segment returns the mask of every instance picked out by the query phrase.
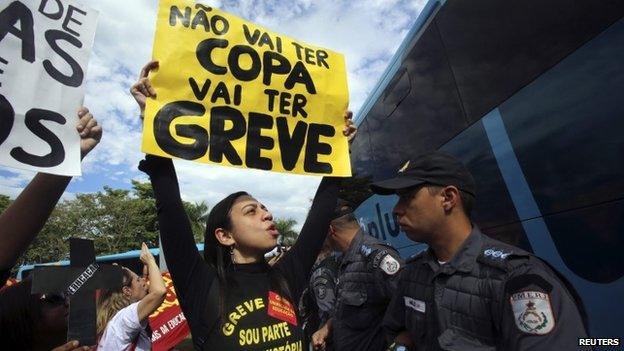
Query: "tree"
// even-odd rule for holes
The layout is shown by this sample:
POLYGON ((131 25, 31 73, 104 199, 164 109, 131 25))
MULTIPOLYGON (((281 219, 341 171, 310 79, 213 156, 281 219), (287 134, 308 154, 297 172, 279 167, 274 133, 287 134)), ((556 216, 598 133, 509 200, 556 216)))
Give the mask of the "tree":
POLYGON ((288 246, 292 246, 295 242, 299 234, 295 231, 294 227, 297 223, 296 219, 288 218, 286 219, 276 219, 274 222, 276 227, 280 234, 278 241, 282 245, 288 246))
POLYGON ((11 201, 11 200, 8 196, 4 195, 0 195, 0 213, 1 213, 10 205, 11 201))
MULTIPOLYGON (((132 181, 132 190, 127 190, 104 187, 103 191, 87 194, 78 194, 75 199, 64 201, 58 204, 40 233, 17 264, 50 262, 67 259, 69 251, 68 237, 80 237, 94 240, 97 255, 110 254, 139 249, 142 241, 153 247, 158 246, 159 230, 154 195, 150 184, 132 181)), ((183 202, 190 221, 196 241, 203 241, 208 207, 204 202, 198 203, 183 202)), ((9 199, 0 198, 0 206, 9 199)))
POLYGON ((196 203, 183 202, 187 215, 190 221, 195 240, 195 242, 203 242, 205 233, 206 223, 208 216, 209 212, 209 208, 207 204, 203 202, 196 203))
POLYGON ((362 178, 355 177, 343 178, 341 182, 341 188, 340 186, 338 197, 349 202, 355 207, 359 206, 363 202, 372 196, 373 194, 369 186, 372 181, 371 175, 366 177, 362 178))

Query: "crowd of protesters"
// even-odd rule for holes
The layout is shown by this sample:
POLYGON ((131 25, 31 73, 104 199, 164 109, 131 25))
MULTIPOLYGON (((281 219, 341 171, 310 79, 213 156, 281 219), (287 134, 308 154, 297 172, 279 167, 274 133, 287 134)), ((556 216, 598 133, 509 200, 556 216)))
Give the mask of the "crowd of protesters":
MULTIPOLYGON (((470 218, 477 196, 474 180, 464 165, 450 155, 435 152, 413 157, 393 178, 370 185, 375 194, 399 196, 393 211, 403 231, 411 240, 428 244, 429 248, 405 262, 394 248, 373 238, 361 228, 353 212, 354 205, 338 200, 339 178, 323 177, 298 239, 290 249, 282 251, 268 262, 264 255, 276 247, 279 234, 270 210, 250 193, 239 191, 225 197, 213 207, 207 219, 203 255, 198 252, 180 194, 175 168, 171 159, 147 155, 138 167, 149 176, 155 195, 162 246, 180 303, 190 328, 194 347, 199 350, 273 350, 286 345, 286 349, 363 350, 577 350, 577 338, 587 336, 583 308, 571 286, 548 264, 532 254, 484 235, 470 218), (238 337, 243 331, 264 329, 281 332, 280 338, 262 340, 238 337)), ((143 277, 125 267, 121 289, 104 290, 99 296, 97 316, 98 350, 149 350, 151 346, 147 317, 162 304, 166 291, 157 264, 144 244, 140 258, 146 267, 143 277)), ((0 329, 6 349, 49 350, 91 349, 95 345, 78 345, 76 341, 66 341, 68 301, 63 294, 31 294, 30 278, 0 291, 0 329)), ((38 173, 15 201, 0 216, 0 279, 5 281, 17 260, 38 234, 71 178, 38 173)), ((99 143, 103 130, 85 107, 77 115, 83 158, 99 143)), ((159 65, 154 60, 145 66, 131 92, 143 113, 146 100, 156 95, 148 76, 159 65)), ((356 132, 349 112, 345 113, 343 135, 351 141, 356 132)))

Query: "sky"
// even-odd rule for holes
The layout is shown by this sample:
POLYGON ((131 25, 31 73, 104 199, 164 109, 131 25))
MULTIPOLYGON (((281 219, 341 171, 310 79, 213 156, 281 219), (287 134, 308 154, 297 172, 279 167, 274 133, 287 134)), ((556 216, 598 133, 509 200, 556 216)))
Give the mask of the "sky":
MULTIPOLYGON (((138 107, 129 92, 142 66, 151 59, 158 0, 81 0, 82 3, 99 11, 97 30, 87 73, 85 104, 104 128, 102 142, 82 162, 83 175, 73 179, 62 199, 71 199, 78 193, 97 192, 106 187, 131 189, 131 180, 147 181, 147 177, 137 169, 138 162, 145 156, 140 152, 141 130, 138 107)), ((201 2, 263 26, 274 32, 286 35, 310 44, 327 48, 343 54, 346 60, 350 101, 350 109, 356 114, 379 80, 395 52, 425 4, 427 0, 284 0, 266 1, 242 0, 216 1, 201 2)), ((248 191, 267 206, 276 218, 292 218, 298 221, 297 229, 302 225, 321 177, 296 175, 202 164, 175 160, 183 200, 194 202, 204 201, 210 207, 228 194, 241 190, 248 191)), ((27 184, 35 173, 0 166, 0 193, 15 198, 27 184)))

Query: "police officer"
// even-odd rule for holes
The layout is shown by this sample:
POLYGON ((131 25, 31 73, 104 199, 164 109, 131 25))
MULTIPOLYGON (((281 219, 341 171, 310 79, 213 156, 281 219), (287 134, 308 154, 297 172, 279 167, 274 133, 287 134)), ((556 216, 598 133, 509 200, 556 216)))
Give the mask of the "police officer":
MULTIPOLYGON (((337 284, 338 272, 341 259, 341 254, 333 250, 329 244, 329 240, 326 240, 314 266, 313 266, 309 284, 302 295, 299 309, 302 314, 302 323, 307 339, 311 341, 312 335, 332 317, 336 298, 335 289, 337 284)), ((328 338, 325 342, 325 350, 329 351, 333 350, 331 338, 328 338)))
POLYGON ((414 159, 405 164, 394 178, 372 184, 371 189, 378 194, 396 194, 400 197, 394 209, 401 227, 411 240, 427 243, 430 248, 409 261, 401 276, 398 289, 389 307, 383 325, 397 344, 409 344, 411 350, 578 350, 578 338, 586 337, 582 306, 575 302, 576 294, 567 281, 542 260, 531 254, 516 247, 492 239, 483 234, 470 222, 470 214, 475 198, 475 182, 466 168, 452 156, 439 152, 433 152, 414 159))
POLYGON ((376 239, 362 231, 349 205, 339 203, 336 210, 335 219, 331 221, 328 237, 335 249, 343 252, 339 273, 337 289, 337 299, 334 315, 313 337, 313 343, 316 349, 322 346, 330 332, 333 336, 334 350, 385 350, 388 344, 382 329, 381 323, 390 299, 394 292, 398 279, 398 273, 403 263, 398 254, 393 248, 380 242, 376 239))

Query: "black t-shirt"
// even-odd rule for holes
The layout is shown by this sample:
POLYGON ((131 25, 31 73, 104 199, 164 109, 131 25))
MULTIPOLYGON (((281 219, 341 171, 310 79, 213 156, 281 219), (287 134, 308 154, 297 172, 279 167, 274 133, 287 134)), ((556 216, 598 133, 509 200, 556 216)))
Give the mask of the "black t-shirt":
POLYGON ((278 349, 282 346, 291 350, 304 350, 304 340, 300 322, 297 318, 292 304, 270 288, 269 283, 269 272, 271 268, 265 263, 257 263, 253 264, 237 265, 228 269, 228 275, 232 281, 226 297, 226 313, 227 319, 223 325, 213 329, 207 339, 204 349, 225 350, 269 350, 278 349))
POLYGON ((180 197, 176 174, 171 160, 154 156, 148 156, 138 167, 149 175, 157 202, 158 217, 162 244, 166 260, 182 309, 189 324, 195 345, 202 344, 202 349, 229 350, 303 350, 303 335, 296 317, 293 301, 298 301, 307 284, 307 277, 325 238, 337 196, 339 178, 325 177, 319 186, 307 219, 296 243, 275 266, 271 267, 263 263, 234 266, 228 272, 227 276, 236 283, 228 288, 226 299, 226 314, 228 320, 223 327, 213 328, 215 309, 219 309, 219 304, 209 299, 211 285, 216 282, 216 273, 213 267, 205 262, 196 248, 191 227, 180 197), (292 298, 290 301, 271 289, 269 275, 271 269, 277 269, 287 284, 292 298), (206 336, 205 330, 211 330, 206 336))

